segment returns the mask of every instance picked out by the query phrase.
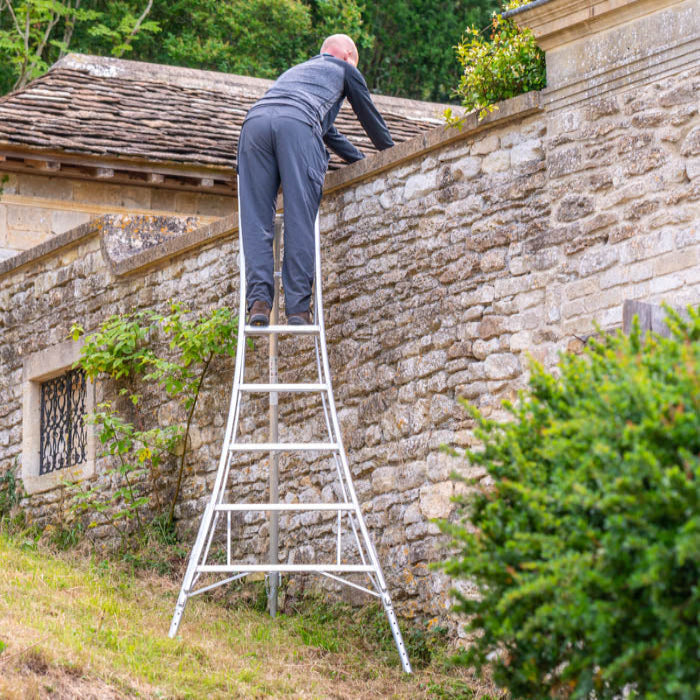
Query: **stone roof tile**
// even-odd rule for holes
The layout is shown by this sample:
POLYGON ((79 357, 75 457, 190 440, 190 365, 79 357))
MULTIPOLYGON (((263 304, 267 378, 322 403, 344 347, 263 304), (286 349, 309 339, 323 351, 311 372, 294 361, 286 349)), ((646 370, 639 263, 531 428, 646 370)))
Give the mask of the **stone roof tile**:
MULTIPOLYGON (((71 54, 56 63, 47 73, 20 90, 0 99, 0 145, 120 158, 224 168, 233 168, 239 133, 245 113, 266 90, 272 81, 219 73, 115 59, 71 54)), ((395 141, 402 142, 437 125, 442 105, 375 95, 377 105, 384 117, 395 141)), ((347 103, 336 121, 337 128, 367 155, 376 151, 347 103)), ((343 163, 333 155, 330 168, 339 168, 343 163)))

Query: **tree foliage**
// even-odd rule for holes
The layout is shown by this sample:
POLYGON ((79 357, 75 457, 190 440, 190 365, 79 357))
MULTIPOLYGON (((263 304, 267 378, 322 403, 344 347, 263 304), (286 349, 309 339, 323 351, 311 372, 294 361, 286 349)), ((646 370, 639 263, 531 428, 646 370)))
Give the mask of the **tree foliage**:
POLYGON ((147 19, 155 0, 137 0, 109 2, 74 0, 0 0, 0 92, 23 87, 26 83, 45 72, 49 65, 67 53, 76 42, 79 46, 99 46, 98 54, 120 56, 132 50, 136 37, 159 31, 157 23, 147 19))
POLYGON ((367 0, 363 17, 373 41, 371 49, 361 53, 360 66, 371 89, 381 93, 431 101, 454 101, 454 88, 459 80, 459 66, 455 58, 455 47, 469 26, 482 28, 490 21, 491 12, 498 8, 498 0, 447 1, 443 0, 367 0))
POLYGON ((619 333, 594 343, 580 356, 563 356, 554 375, 534 363, 528 393, 515 405, 506 404, 514 420, 502 424, 487 419, 471 408, 484 449, 467 454, 472 463, 483 467, 494 483, 460 499, 462 522, 444 527, 452 534, 459 553, 444 566, 450 575, 476 583, 479 594, 476 598, 459 597, 458 610, 469 616, 469 628, 476 633, 461 661, 481 667, 493 660, 495 680, 518 698, 698 698, 700 632, 700 310, 691 310, 689 322, 672 313, 672 338, 642 337, 637 324, 629 338, 619 333))
POLYGON ((0 92, 23 86, 68 51, 99 55, 122 56, 139 60, 262 77, 273 78, 292 65, 317 53, 324 37, 340 31, 354 37, 360 51, 360 66, 372 91, 421 99, 446 101, 454 98, 453 89, 459 78, 459 69, 453 49, 468 26, 484 27, 498 0, 447 1, 421 0, 230 0, 221 3, 216 0, 0 0, 0 92))

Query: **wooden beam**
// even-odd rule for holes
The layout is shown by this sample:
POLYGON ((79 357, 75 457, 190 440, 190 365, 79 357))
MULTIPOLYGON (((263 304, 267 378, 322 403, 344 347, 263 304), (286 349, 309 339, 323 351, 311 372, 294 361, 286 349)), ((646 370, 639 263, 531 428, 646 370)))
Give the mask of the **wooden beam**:
POLYGON ((55 172, 60 170, 61 166, 61 163, 56 161, 42 160, 24 158, 24 163, 29 167, 38 169, 38 170, 55 172))

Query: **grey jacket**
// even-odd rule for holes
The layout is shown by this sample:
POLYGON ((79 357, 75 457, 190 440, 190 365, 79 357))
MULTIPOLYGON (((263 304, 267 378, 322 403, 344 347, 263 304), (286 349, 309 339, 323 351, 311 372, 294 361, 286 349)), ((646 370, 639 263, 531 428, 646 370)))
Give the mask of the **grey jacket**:
POLYGON ((353 162, 364 158, 364 154, 338 132, 333 124, 344 100, 347 97, 363 128, 375 146, 381 151, 394 145, 387 126, 373 103, 365 81, 359 70, 350 64, 327 54, 321 54, 284 72, 260 100, 249 111, 245 119, 253 117, 268 106, 289 108, 289 115, 318 128, 325 144, 347 162, 353 162))

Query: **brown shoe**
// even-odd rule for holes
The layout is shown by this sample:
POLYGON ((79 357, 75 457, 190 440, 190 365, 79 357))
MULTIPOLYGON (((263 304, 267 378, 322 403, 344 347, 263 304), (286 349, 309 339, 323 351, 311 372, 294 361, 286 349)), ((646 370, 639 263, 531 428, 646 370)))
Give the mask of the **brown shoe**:
POLYGON ((312 320, 310 311, 304 311, 302 312, 298 312, 287 316, 287 321, 288 325, 312 325, 312 320))
POLYGON ((249 311, 249 324, 255 326, 268 326, 271 308, 265 301, 259 300, 255 300, 252 305, 249 311))

